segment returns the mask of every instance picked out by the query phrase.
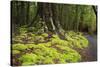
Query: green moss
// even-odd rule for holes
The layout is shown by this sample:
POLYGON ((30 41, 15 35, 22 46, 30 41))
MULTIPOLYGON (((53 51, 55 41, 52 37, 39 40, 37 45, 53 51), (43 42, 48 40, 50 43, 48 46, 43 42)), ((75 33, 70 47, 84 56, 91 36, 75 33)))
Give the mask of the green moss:
POLYGON ((77 48, 82 49, 88 47, 88 40, 80 33, 71 32, 67 32, 66 40, 69 42, 69 46, 72 48, 77 48))
POLYGON ((49 57, 49 56, 47 56, 44 61, 43 64, 54 64, 53 60, 51 60, 53 59, 49 57))
POLYGON ((12 50, 12 54, 15 55, 16 54, 20 54, 20 51, 18 50, 12 50))
POLYGON ((72 48, 77 48, 82 49, 84 47, 80 44, 80 40, 73 39, 72 42, 72 48))
POLYGON ((15 43, 23 43, 23 42, 20 37, 21 36, 17 36, 13 38, 12 37, 12 42, 15 43))
POLYGON ((51 43, 53 44, 51 45, 59 45, 68 46, 68 42, 64 40, 58 39, 52 39, 51 43))
POLYGON ((23 61, 22 66, 26 66, 33 65, 35 63, 31 62, 24 62, 23 61))
POLYGON ((65 34, 69 36, 74 36, 78 34, 73 31, 69 31, 65 34))
MULTIPOLYGON (((56 45, 56 46, 58 49, 55 48, 50 48, 49 47, 48 48, 44 46, 43 46, 40 44, 38 48, 40 48, 40 49, 37 49, 35 50, 35 54, 40 55, 43 57, 44 56, 44 60, 45 60, 45 62, 43 62, 44 64, 47 63, 47 64, 51 64, 54 63, 54 60, 53 59, 58 59, 58 62, 57 63, 65 63, 65 61, 66 61, 66 64, 68 61, 65 60, 69 60, 70 62, 75 62, 81 60, 81 58, 80 58, 81 56, 79 55, 79 53, 76 52, 76 51, 68 47, 62 46, 62 45, 56 45), (67 55, 64 57, 64 55, 67 55), (60 53, 59 51, 61 51, 60 53), (72 57, 70 57, 71 55, 72 57), (49 58, 46 58, 49 57, 49 58), (41 47, 40 46, 41 45, 41 47), (69 59, 69 58, 71 58, 69 59), (49 59, 47 60, 47 59, 49 59), (52 59, 52 60, 51 59, 52 59), (74 60, 73 60, 74 59, 74 60), (60 61, 61 60, 61 61, 60 61)), ((43 59, 43 58, 42 58, 43 59)))
POLYGON ((41 36, 46 37, 49 35, 47 33, 43 33, 42 35, 41 33, 41 36))
POLYGON ((87 39, 83 36, 79 36, 81 45, 85 48, 87 47, 89 43, 87 39))
POLYGON ((37 45, 33 44, 26 44, 26 45, 28 49, 33 48, 37 45))
MULTIPOLYGON (((76 62, 80 60, 81 60, 81 58, 80 54, 76 51, 68 47, 64 47, 64 46, 57 45, 57 48, 60 48, 61 54, 62 54, 61 57, 63 59, 67 62, 76 62), (66 61, 67 60, 69 61, 66 61)), ((58 49, 58 51, 59 51, 59 50, 58 49)))
POLYGON ((62 57, 65 61, 69 63, 70 62, 76 62, 81 60, 81 56, 76 52, 72 52, 74 53, 63 54, 62 57))
POLYGON ((88 40, 83 36, 79 35, 78 37, 77 35, 77 40, 76 41, 78 46, 79 44, 81 48, 85 48, 88 47, 88 40))
POLYGON ((53 37, 53 39, 61 39, 57 36, 59 35, 54 34, 53 37))
MULTIPOLYGON (((31 40, 35 42, 31 44, 27 43, 25 45, 23 44, 13 44, 12 47, 13 45, 13 50, 17 50, 20 51, 24 50, 22 51, 26 50, 27 52, 27 53, 22 55, 19 59, 20 62, 21 60, 23 66, 24 65, 28 65, 43 64, 53 64, 60 63, 58 64, 62 63, 77 62, 81 60, 81 56, 80 55, 77 51, 72 48, 76 48, 81 49, 88 47, 88 41, 81 33, 77 33, 70 31, 71 32, 67 32, 66 35, 66 40, 63 40, 61 39, 56 35, 54 33, 53 37, 50 38, 51 41, 50 41, 45 42, 47 41, 43 38, 47 37, 47 34, 46 33, 39 35, 33 36, 35 35, 30 34, 24 35, 20 35, 23 36, 19 38, 19 41, 22 37, 23 38, 26 36, 30 36, 27 38, 33 37, 33 39, 30 39, 29 43, 31 40), (28 51, 26 49, 27 49, 31 50, 31 54, 29 50, 29 54, 28 51)), ((15 51, 15 55, 16 54, 18 53, 15 51)))
POLYGON ((35 54, 43 56, 44 54, 44 52, 41 52, 44 50, 36 49, 34 52, 35 54))
POLYGON ((46 42, 48 43, 41 43, 43 44, 47 47, 50 47, 52 43, 50 42, 46 42))
POLYGON ((26 33, 27 32, 27 28, 21 27, 19 29, 20 34, 26 33))
POLYGON ((23 44, 13 44, 12 47, 12 49, 17 50, 23 50, 27 49, 27 46, 23 44))
POLYGON ((19 43, 23 43, 21 44, 25 43, 23 44, 32 43, 30 44, 34 43, 35 35, 36 34, 28 33, 23 33, 19 35, 12 38, 12 41, 14 44, 19 43))
POLYGON ((33 41, 35 42, 33 43, 39 44, 37 43, 41 43, 45 41, 43 36, 35 36, 33 41))
POLYGON ((34 54, 30 53, 31 54, 28 53, 23 55, 18 59, 22 62, 22 65, 31 65, 36 64, 38 56, 34 54))

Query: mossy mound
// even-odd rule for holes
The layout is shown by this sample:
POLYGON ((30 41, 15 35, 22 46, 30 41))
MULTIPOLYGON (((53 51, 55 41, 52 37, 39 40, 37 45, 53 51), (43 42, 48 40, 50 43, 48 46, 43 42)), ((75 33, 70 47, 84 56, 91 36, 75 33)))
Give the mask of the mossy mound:
POLYGON ((20 51, 18 50, 12 50, 12 53, 13 55, 20 54, 20 51))
MULTIPOLYGON (((41 43, 41 44, 36 45, 32 44, 28 44, 24 45, 27 46, 27 47, 27 53, 21 55, 20 58, 17 58, 21 63, 22 61, 22 65, 28 65, 43 64, 55 64, 59 63, 59 64, 71 62, 77 62, 81 60, 81 58, 80 54, 76 51, 68 47, 63 46, 61 45, 47 46, 45 46, 49 44, 45 44, 45 45, 41 43), (29 54, 28 51, 31 51, 29 54)), ((25 51, 26 51, 25 49, 24 51, 20 51, 23 53, 25 51)), ((20 45, 22 45, 21 43, 20 45)))
POLYGON ((72 48, 74 48, 74 47, 79 49, 83 49, 87 47, 88 47, 88 40, 84 37, 82 33, 78 32, 76 33, 71 31, 67 33, 66 34, 66 39, 69 43, 72 48))
POLYGON ((28 49, 26 48, 28 47, 23 44, 13 44, 12 49, 15 50, 23 50, 28 49))
MULTIPOLYGON (((21 65, 31 65, 46 64, 61 64, 68 63, 72 62, 72 63, 81 61, 81 55, 73 48, 82 49, 83 49, 87 47, 88 45, 88 40, 81 34, 83 33, 77 32, 79 33, 71 32, 67 32, 66 35, 66 39, 64 40, 60 39, 57 35, 53 34, 50 38, 49 35, 50 34, 45 33, 40 35, 30 34, 25 35, 25 36, 29 36, 29 38, 31 38, 27 43, 23 43, 23 40, 21 44, 20 42, 16 44, 14 44, 12 45, 13 53, 11 54, 17 55, 15 54, 20 54, 20 57, 19 58, 15 58, 15 59, 20 61, 21 63, 21 65), (31 41, 33 41, 32 43, 28 43, 31 41)), ((23 36, 22 38, 24 38, 23 36)))

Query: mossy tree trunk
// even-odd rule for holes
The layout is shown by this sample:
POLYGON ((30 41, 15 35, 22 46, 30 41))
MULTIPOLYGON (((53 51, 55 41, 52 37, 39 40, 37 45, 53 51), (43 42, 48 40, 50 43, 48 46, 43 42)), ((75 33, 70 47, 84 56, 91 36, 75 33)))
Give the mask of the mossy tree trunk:
POLYGON ((61 27, 59 17, 58 5, 49 3, 38 3, 39 13, 39 15, 42 20, 43 21, 44 21, 47 27, 49 32, 52 32, 56 34, 62 39, 62 36, 64 39, 64 35, 62 35, 60 31, 59 31, 61 27))

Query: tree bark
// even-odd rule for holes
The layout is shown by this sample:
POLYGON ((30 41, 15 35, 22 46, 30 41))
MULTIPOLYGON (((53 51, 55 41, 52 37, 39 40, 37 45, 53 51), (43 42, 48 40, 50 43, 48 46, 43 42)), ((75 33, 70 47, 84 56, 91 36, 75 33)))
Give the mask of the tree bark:
POLYGON ((30 11, 29 13, 30 9, 30 4, 31 3, 27 2, 27 10, 26 8, 27 12, 26 19, 27 17, 26 21, 27 25, 29 21, 29 15, 30 11))

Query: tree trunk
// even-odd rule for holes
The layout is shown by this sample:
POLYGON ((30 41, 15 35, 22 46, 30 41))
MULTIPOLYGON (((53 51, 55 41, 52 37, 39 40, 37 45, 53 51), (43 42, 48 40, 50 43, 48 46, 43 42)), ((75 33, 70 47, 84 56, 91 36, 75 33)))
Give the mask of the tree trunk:
POLYGON ((27 25, 29 22, 29 15, 30 11, 29 13, 30 9, 30 4, 31 3, 27 2, 27 10, 26 21, 27 25))
POLYGON ((46 27, 47 25, 48 31, 52 32, 56 34, 62 39, 64 39, 64 35, 62 33, 64 32, 60 32, 61 27, 59 17, 58 9, 58 5, 57 4, 45 3, 38 3, 38 7, 40 10, 39 11, 39 15, 42 20, 43 22, 44 20, 46 27))
POLYGON ((54 27, 53 24, 52 13, 51 8, 51 4, 49 3, 38 3, 38 6, 40 10, 39 9, 39 14, 40 18, 44 21, 48 29, 48 31, 54 32, 53 27, 54 27))
POLYGON ((62 29, 60 22, 61 24, 60 19, 62 18, 59 18, 59 11, 58 7, 60 7, 56 4, 52 4, 52 8, 53 18, 55 28, 55 32, 59 37, 61 39, 65 39, 65 34, 63 28, 62 29))

